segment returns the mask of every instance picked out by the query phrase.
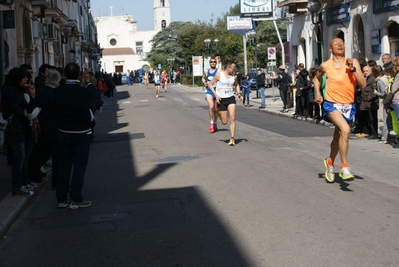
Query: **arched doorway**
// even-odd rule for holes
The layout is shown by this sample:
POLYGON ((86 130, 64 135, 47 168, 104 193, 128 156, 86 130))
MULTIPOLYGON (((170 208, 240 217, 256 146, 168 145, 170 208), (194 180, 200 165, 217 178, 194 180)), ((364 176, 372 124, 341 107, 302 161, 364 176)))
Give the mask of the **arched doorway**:
POLYGON ((349 56, 351 56, 360 60, 360 61, 364 61, 365 59, 365 43, 364 30, 364 26, 363 21, 360 15, 357 15, 354 20, 353 40, 353 54, 349 56))
POLYGON ((337 30, 335 34, 336 37, 342 39, 344 42, 345 40, 345 36, 343 31, 339 30, 337 30))
POLYGON ((397 22, 393 21, 392 22, 388 28, 388 35, 390 46, 390 52, 391 56, 395 56, 393 57, 399 56, 399 25, 397 22))
POLYGON ((150 71, 150 66, 146 64, 142 66, 142 70, 143 69, 148 72, 150 71))
POLYGON ((22 21, 23 19, 23 24, 22 33, 23 31, 22 39, 23 37, 22 43, 24 54, 22 55, 23 59, 23 63, 31 65, 33 60, 33 51, 34 53, 32 42, 32 34, 30 30, 31 26, 29 14, 29 10, 25 9, 24 11, 22 21))

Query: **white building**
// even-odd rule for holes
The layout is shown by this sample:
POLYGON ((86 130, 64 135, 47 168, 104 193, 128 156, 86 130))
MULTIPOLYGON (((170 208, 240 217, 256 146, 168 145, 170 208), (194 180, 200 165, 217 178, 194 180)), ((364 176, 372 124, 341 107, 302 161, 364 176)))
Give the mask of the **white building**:
POLYGON ((154 0, 153 14, 154 30, 146 31, 137 31, 137 21, 134 20, 132 15, 118 16, 113 16, 111 6, 111 12, 110 16, 102 17, 95 17, 95 21, 98 33, 98 41, 103 49, 100 69, 103 69, 106 73, 120 72, 124 73, 128 70, 136 70, 142 68, 149 68, 149 64, 146 60, 146 54, 151 51, 151 41, 155 34, 169 25, 171 20, 169 0, 154 0))
POLYGON ((300 63, 304 63, 306 68, 319 65, 321 61, 324 61, 330 57, 329 46, 330 41, 335 37, 341 37, 345 42, 345 46, 346 56, 356 58, 360 60, 374 60, 382 66, 381 55, 385 53, 390 53, 392 57, 399 56, 399 32, 398 28, 399 24, 399 6, 395 0, 348 0, 318 1, 286 0, 281 2, 281 5, 287 9, 289 20, 287 24, 288 31, 287 36, 288 41, 286 45, 286 61, 291 68, 296 64, 300 63), (321 4, 321 8, 312 15, 308 12, 307 7, 309 2, 321 4))

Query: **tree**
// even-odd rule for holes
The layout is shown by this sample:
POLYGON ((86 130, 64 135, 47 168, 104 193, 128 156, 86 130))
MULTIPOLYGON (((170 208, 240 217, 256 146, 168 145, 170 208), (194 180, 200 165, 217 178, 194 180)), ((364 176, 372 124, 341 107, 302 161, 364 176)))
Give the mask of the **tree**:
MULTIPOLYGON (((235 61, 239 70, 244 67, 242 36, 239 34, 233 34, 227 30, 227 16, 236 16, 240 14, 239 3, 229 9, 221 18, 217 18, 215 24, 213 19, 209 22, 202 21, 190 22, 172 22, 168 27, 157 33, 151 41, 153 46, 151 50, 147 55, 147 59, 153 68, 160 64, 167 65, 167 59, 171 57, 175 58, 175 65, 191 65, 192 55, 198 55, 209 56, 209 53, 204 43, 205 38, 215 39, 219 39, 217 47, 213 49, 212 55, 220 55, 222 60, 231 59, 235 61)), ((260 44, 258 51, 258 56, 259 66, 265 65, 267 61, 267 47, 274 46, 277 48, 277 57, 281 58, 281 49, 275 29, 272 21, 257 21, 256 38, 257 44, 260 44)), ((249 60, 254 61, 255 55, 255 46, 247 46, 247 55, 249 60)), ((278 27, 283 40, 286 41, 286 30, 284 24, 278 22, 278 27)))

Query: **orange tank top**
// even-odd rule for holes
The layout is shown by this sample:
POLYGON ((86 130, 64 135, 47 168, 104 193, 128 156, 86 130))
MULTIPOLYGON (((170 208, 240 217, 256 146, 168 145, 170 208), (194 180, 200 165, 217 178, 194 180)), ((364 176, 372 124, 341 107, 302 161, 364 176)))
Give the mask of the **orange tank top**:
MULTIPOLYGON (((353 73, 349 70, 345 64, 341 67, 337 68, 333 66, 333 59, 326 60, 326 85, 325 98, 327 101, 339 104, 350 104, 354 102, 355 89, 356 85, 356 79, 353 73)), ((346 57, 345 60, 346 63, 346 57)))

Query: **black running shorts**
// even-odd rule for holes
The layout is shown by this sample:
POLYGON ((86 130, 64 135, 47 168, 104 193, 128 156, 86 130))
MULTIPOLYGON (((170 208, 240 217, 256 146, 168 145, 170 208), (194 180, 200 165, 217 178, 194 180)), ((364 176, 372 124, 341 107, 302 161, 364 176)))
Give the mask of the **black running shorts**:
POLYGON ((218 107, 219 111, 227 111, 228 106, 231 104, 236 104, 236 101, 235 96, 232 96, 228 98, 221 98, 220 103, 219 105, 218 103, 218 107))

